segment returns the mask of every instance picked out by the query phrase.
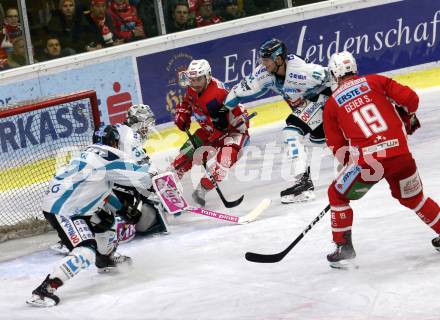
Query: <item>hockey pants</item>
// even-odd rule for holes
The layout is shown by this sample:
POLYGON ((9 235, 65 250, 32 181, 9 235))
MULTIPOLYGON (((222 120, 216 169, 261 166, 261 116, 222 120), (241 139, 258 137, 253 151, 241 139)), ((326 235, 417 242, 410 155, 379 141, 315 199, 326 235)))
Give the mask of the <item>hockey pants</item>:
POLYGON ((420 218, 424 222, 438 234, 440 234, 440 207, 434 200, 424 195, 422 183, 420 179, 415 161, 410 153, 404 155, 378 160, 379 166, 360 165, 352 164, 345 166, 339 175, 328 188, 328 195, 331 208, 331 221, 333 241, 340 244, 345 243, 344 232, 352 230, 353 212, 350 206, 350 200, 356 200, 362 197, 372 186, 383 178, 388 182, 391 192, 392 197, 396 199, 404 206, 414 211, 420 218))

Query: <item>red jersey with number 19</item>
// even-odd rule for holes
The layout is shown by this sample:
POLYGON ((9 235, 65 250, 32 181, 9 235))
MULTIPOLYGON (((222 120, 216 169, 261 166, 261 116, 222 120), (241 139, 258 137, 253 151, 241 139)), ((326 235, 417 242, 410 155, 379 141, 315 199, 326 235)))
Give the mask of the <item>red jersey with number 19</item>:
POLYGON ((324 113, 324 128, 328 146, 332 149, 334 154, 343 146, 353 147, 360 156, 359 163, 363 162, 365 156, 370 155, 375 158, 388 158, 403 154, 409 153, 405 128, 394 106, 390 100, 400 106, 405 107, 408 112, 413 113, 417 110, 419 101, 417 94, 411 88, 402 85, 387 77, 373 74, 362 77, 354 76, 339 86, 325 104, 324 113))

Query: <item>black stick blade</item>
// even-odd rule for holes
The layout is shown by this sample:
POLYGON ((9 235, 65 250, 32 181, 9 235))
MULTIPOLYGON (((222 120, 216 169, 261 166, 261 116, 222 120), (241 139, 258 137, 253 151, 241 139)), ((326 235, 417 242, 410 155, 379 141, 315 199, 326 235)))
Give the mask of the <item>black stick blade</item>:
POLYGON ((262 263, 275 263, 281 261, 285 255, 286 254, 281 253, 273 254, 260 254, 251 252, 247 252, 245 255, 245 259, 251 262, 262 263))
POLYGON ((227 201, 223 196, 223 200, 222 198, 224 204, 226 208, 232 208, 237 206, 240 205, 244 198, 244 196, 243 194, 240 198, 234 201, 227 201))

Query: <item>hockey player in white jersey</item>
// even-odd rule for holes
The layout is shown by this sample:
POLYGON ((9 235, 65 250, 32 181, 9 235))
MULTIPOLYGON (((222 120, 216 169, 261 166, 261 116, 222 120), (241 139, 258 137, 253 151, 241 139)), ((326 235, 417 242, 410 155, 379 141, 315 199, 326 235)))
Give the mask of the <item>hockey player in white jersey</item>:
POLYGON ((286 126, 283 130, 284 142, 287 146, 289 158, 294 161, 296 181, 293 186, 281 192, 281 203, 289 203, 309 200, 314 198, 314 187, 310 175, 310 158, 307 154, 304 138, 307 134, 312 146, 325 144, 325 140, 322 119, 322 109, 331 92, 327 68, 317 64, 307 63, 299 57, 292 54, 288 55, 286 45, 278 39, 273 38, 263 43, 258 50, 261 62, 253 72, 232 88, 225 101, 225 106, 230 108, 247 99, 254 99, 262 96, 271 91, 281 95, 291 108, 292 112, 286 120, 286 126))
MULTIPOLYGON (((165 216, 165 212, 158 198, 154 192, 149 193, 147 192, 145 196, 139 195, 134 187, 115 184, 103 208, 105 210, 115 215, 115 225, 114 227, 118 241, 121 243, 131 240, 137 235, 148 235, 167 232, 167 222, 165 216), (142 199, 140 209, 137 205, 141 196, 142 199)), ((139 165, 149 165, 149 172, 151 176, 156 175, 157 171, 146 152, 144 146, 149 133, 155 127, 155 117, 149 105, 141 104, 132 105, 128 110, 126 120, 123 124, 114 124, 120 136, 119 143, 119 149, 123 152, 139 165)), ((67 254, 68 250, 63 241, 59 241, 56 245, 51 246, 51 249, 62 254, 67 254)))
MULTIPOLYGON (((115 185, 107 203, 107 208, 118 216, 123 218, 126 222, 135 226, 136 234, 147 235, 157 233, 167 232, 167 224, 164 210, 153 190, 146 196, 139 195, 134 188, 119 185, 115 185), (142 199, 141 211, 136 206, 136 202, 140 196, 142 199)), ((155 127, 155 117, 149 105, 141 104, 136 104, 129 108, 126 121, 122 124, 115 125, 120 135, 119 149, 130 155, 135 162, 140 165, 149 164, 149 173, 152 176, 157 174, 157 170, 144 149, 144 145, 149 133, 155 127)))
POLYGON ((55 293, 58 288, 81 271, 94 263, 99 267, 97 258, 101 257, 102 263, 107 265, 109 261, 115 264, 132 262, 130 258, 122 255, 115 255, 117 241, 109 241, 109 236, 115 236, 111 231, 114 221, 114 216, 106 211, 101 210, 115 183, 122 185, 136 187, 139 193, 143 193, 151 187, 152 183, 148 164, 139 165, 118 148, 120 137, 117 129, 110 125, 102 128, 94 134, 94 140, 95 144, 91 145, 78 155, 73 157, 68 165, 61 169, 50 182, 46 195, 43 200, 42 207, 44 216, 57 232, 59 236, 68 247, 70 253, 60 261, 42 283, 32 292, 32 296, 26 303, 36 306, 48 307, 58 304, 60 300, 55 293))

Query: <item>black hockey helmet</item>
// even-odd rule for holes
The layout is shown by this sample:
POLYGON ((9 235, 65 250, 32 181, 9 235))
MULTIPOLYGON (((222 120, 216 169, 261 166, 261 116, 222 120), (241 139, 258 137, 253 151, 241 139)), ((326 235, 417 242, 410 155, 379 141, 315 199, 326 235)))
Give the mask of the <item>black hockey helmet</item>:
POLYGON ((287 57, 287 48, 281 40, 274 38, 271 39, 267 40, 260 46, 259 50, 259 54, 260 58, 271 58, 275 60, 277 56, 281 56, 285 61, 287 57))
POLYGON ((105 145, 110 146, 114 146, 115 142, 117 145, 119 142, 120 136, 116 126, 112 125, 103 125, 94 133, 93 138, 93 143, 105 145))

